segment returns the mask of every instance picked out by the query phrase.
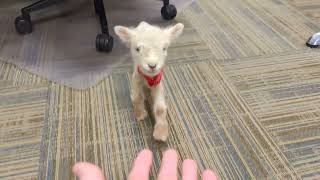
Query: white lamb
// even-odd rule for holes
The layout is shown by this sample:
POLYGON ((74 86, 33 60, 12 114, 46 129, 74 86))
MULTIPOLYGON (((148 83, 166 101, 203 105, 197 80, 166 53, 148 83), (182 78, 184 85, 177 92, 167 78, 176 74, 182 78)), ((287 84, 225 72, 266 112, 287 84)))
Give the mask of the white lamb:
POLYGON ((134 64, 134 70, 132 78, 132 84, 131 99, 133 103, 134 113, 137 120, 142 120, 148 115, 144 105, 145 104, 146 96, 144 89, 148 89, 151 93, 153 114, 156 120, 153 135, 156 140, 166 141, 169 132, 168 123, 166 119, 167 111, 167 106, 165 100, 163 83, 161 81, 168 48, 172 41, 182 34, 184 28, 183 24, 179 23, 173 26, 162 28, 149 24, 145 22, 141 22, 136 28, 130 28, 122 26, 116 26, 114 29, 117 35, 130 49, 134 64))

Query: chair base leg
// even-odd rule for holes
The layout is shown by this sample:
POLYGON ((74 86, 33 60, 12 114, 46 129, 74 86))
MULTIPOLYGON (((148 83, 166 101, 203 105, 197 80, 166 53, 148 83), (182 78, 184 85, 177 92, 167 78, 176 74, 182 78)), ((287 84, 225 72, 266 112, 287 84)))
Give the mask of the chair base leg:
MULTIPOLYGON (((33 25, 31 19, 30 13, 38 10, 46 8, 53 5, 65 1, 63 0, 40 0, 26 7, 21 10, 21 15, 15 19, 15 23, 16 31, 20 34, 27 34, 33 32, 33 25)), ((111 52, 113 47, 113 37, 109 33, 108 23, 105 11, 103 0, 94 0, 94 8, 96 13, 99 17, 101 28, 101 33, 96 36, 96 47, 97 51, 104 52, 111 52)), ((161 13, 162 17, 166 20, 171 20, 175 18, 177 14, 176 6, 170 4, 169 0, 163 0, 163 6, 161 9, 161 13)))
POLYGON ((21 9, 21 15, 19 16, 15 19, 15 23, 16 31, 20 34, 27 34, 32 32, 33 30, 33 25, 31 19, 30 13, 32 12, 46 8, 55 4, 57 4, 64 1, 65 0, 41 0, 21 9))
POLYGON ((111 52, 113 47, 113 38, 109 33, 108 23, 105 11, 103 0, 94 0, 94 6, 96 14, 99 16, 101 29, 101 34, 98 34, 96 38, 96 47, 97 51, 102 52, 111 52))

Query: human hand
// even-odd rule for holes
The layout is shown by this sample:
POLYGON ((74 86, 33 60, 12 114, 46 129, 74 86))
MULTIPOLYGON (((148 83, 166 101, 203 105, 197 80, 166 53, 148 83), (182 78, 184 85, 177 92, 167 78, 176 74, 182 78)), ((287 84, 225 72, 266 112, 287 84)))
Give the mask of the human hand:
MULTIPOLYGON (((135 160, 131 171, 128 178, 130 180, 149 180, 149 175, 152 164, 152 152, 149 150, 142 150, 139 154, 135 160)), ((175 150, 167 150, 163 156, 162 162, 159 174, 157 180, 178 180, 177 170, 178 160, 178 156, 175 150)), ((77 163, 73 168, 73 172, 82 180, 105 180, 101 169, 94 165, 89 163, 77 163)), ((192 160, 183 160, 182 177, 183 180, 197 180, 197 167, 196 163, 192 160)), ((215 174, 211 171, 207 170, 202 173, 202 180, 216 180, 217 178, 215 174)))

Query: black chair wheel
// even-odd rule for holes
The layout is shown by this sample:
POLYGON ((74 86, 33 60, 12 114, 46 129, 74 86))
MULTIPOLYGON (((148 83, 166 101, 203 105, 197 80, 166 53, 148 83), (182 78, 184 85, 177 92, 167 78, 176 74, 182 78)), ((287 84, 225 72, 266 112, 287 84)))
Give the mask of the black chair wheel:
POLYGON ((97 51, 102 52, 111 52, 113 47, 113 40, 112 36, 104 34, 98 34, 96 38, 96 47, 97 51))
POLYGON ((171 20, 175 18, 177 14, 177 10, 175 6, 171 4, 170 4, 166 6, 163 6, 161 9, 161 13, 162 17, 166 20, 171 20))
POLYGON ((21 34, 27 34, 32 32, 33 26, 32 28, 32 23, 30 18, 26 18, 22 16, 18 16, 15 20, 15 27, 17 32, 21 34))

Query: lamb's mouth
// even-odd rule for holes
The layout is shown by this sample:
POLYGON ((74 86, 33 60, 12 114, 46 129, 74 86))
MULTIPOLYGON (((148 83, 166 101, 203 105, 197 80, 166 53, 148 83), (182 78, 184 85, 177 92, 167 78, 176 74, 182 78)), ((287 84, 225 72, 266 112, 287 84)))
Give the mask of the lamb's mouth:
POLYGON ((152 76, 156 76, 159 72, 160 74, 160 70, 158 69, 147 69, 143 68, 147 75, 152 76))

